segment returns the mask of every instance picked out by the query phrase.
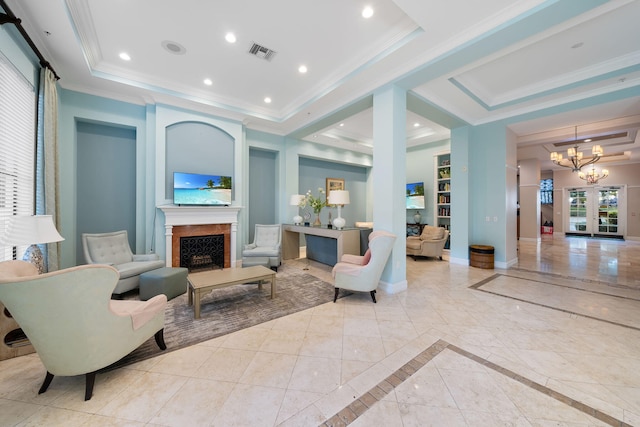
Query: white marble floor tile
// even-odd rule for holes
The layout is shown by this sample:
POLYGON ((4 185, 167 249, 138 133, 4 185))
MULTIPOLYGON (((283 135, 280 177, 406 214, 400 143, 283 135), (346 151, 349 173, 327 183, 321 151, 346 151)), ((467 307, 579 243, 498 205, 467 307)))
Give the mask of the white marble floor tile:
POLYGON ((341 360, 334 358, 311 357, 305 356, 299 356, 295 365, 288 388, 294 390, 299 390, 318 393, 328 393, 340 386, 341 368, 341 360))
MULTIPOLYGON (((312 408, 311 411, 314 414, 311 418, 316 426, 323 422, 324 418, 313 404, 324 396, 324 393, 311 392, 300 390, 295 390, 289 389, 286 392, 276 420, 276 425, 286 422, 291 423, 295 421, 301 422, 300 418, 295 420, 295 416, 308 408, 312 408)), ((303 423, 297 425, 303 425, 303 423)))
POLYGON ((257 353, 253 351, 220 348, 215 351, 199 368, 195 374, 200 378, 213 379, 213 380, 237 382, 243 374, 257 353))
POLYGON ((238 382, 244 384, 269 387, 286 388, 291 378, 292 373, 297 360, 297 356, 283 354, 263 352, 258 352, 251 361, 238 382))
MULTIPOLYGON (((159 352, 157 356, 119 369, 98 373, 92 400, 84 401, 84 376, 56 377, 46 393, 37 395, 46 371, 36 354, 0 361, 0 425, 166 426, 183 425, 244 426, 318 426, 338 414, 349 417, 354 426, 558 426, 589 427, 625 423, 640 426, 640 333, 638 313, 640 309, 640 242, 604 243, 588 239, 545 239, 540 243, 518 242, 518 264, 509 270, 484 270, 442 261, 423 262, 407 258, 407 290, 393 295, 378 291, 378 304, 373 303, 368 293, 355 293, 304 311, 176 351, 159 352), (477 290, 470 286, 487 279, 477 290), (551 397, 555 393, 567 402, 551 397), (616 269, 609 268, 617 258, 616 269)), ((331 283, 331 267, 307 260, 285 261, 282 269, 297 269, 331 283)))
POLYGON ((285 393, 285 389, 249 385, 243 384, 237 384, 226 401, 216 417, 212 421, 211 425, 217 427, 238 427, 253 426, 251 427, 271 426, 275 425, 276 418, 280 407, 283 401, 285 393))
POLYGON ((218 414, 227 398, 229 397, 234 387, 234 383, 192 378, 187 381, 154 416, 150 421, 151 424, 167 426, 181 427, 185 425, 202 426, 209 425, 218 414))
POLYGON ((338 359, 341 359, 342 355, 342 335, 336 334, 327 334, 307 332, 303 340, 299 353, 302 356, 311 356, 338 359))
POLYGON ((98 412, 97 413, 101 415, 107 415, 134 421, 149 422, 164 406, 179 389, 187 382, 188 378, 171 375, 152 373, 145 373, 125 389, 98 412))

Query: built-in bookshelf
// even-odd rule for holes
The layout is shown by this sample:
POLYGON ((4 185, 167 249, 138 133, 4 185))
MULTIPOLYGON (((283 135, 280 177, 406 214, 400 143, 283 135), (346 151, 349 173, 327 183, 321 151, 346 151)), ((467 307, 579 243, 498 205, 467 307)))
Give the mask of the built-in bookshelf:
MULTIPOLYGON (((451 233, 450 225, 451 213, 451 157, 450 153, 443 153, 435 156, 435 187, 434 191, 435 199, 434 203, 435 209, 435 215, 434 222, 437 226, 445 228, 451 233)), ((445 249, 449 249, 449 239, 445 245, 445 249)))

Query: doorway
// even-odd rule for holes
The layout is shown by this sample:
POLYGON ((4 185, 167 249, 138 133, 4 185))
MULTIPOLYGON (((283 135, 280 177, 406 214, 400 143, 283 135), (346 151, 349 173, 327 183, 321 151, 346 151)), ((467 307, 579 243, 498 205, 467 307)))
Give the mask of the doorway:
POLYGON ((626 211, 623 207, 625 200, 625 187, 587 187, 566 189, 565 203, 567 204, 565 211, 565 235, 584 235, 594 237, 603 237, 624 238, 625 217, 618 214, 626 211))

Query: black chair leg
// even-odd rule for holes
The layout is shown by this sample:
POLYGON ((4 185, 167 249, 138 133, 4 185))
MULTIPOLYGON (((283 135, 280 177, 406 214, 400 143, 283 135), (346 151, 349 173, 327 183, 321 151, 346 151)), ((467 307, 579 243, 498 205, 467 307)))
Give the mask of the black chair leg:
POLYGON ((86 379, 85 396, 85 401, 90 400, 91 398, 96 376, 96 371, 89 373, 85 374, 86 379))
POLYGON ((372 290, 371 292, 370 290, 370 294, 374 303, 377 303, 376 298, 375 299, 376 290, 372 290))
POLYGON ((333 302, 335 303, 337 300, 339 292, 339 288, 336 287, 334 293, 334 298, 333 302))
POLYGON ((52 381, 52 380, 54 377, 54 375, 47 371, 45 379, 41 387, 38 392, 38 394, 41 394, 45 392, 52 381))
POLYGON ((155 340, 157 344, 161 350, 165 350, 166 349, 166 345, 164 341, 163 333, 163 329, 162 329, 155 333, 155 340))

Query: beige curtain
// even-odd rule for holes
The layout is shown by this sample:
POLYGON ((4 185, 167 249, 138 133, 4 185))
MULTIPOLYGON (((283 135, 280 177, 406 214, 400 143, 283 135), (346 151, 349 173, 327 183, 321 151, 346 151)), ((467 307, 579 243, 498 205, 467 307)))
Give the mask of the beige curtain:
MULTIPOLYGON (((53 72, 47 68, 43 68, 41 74, 42 80, 43 126, 44 156, 44 190, 46 214, 53 216, 54 222, 59 232, 61 231, 59 219, 59 185, 58 162, 58 100, 56 78, 53 72)), ((59 249, 60 243, 47 244, 47 253, 48 251, 47 263, 48 271, 54 271, 59 269, 60 260, 59 249)))

